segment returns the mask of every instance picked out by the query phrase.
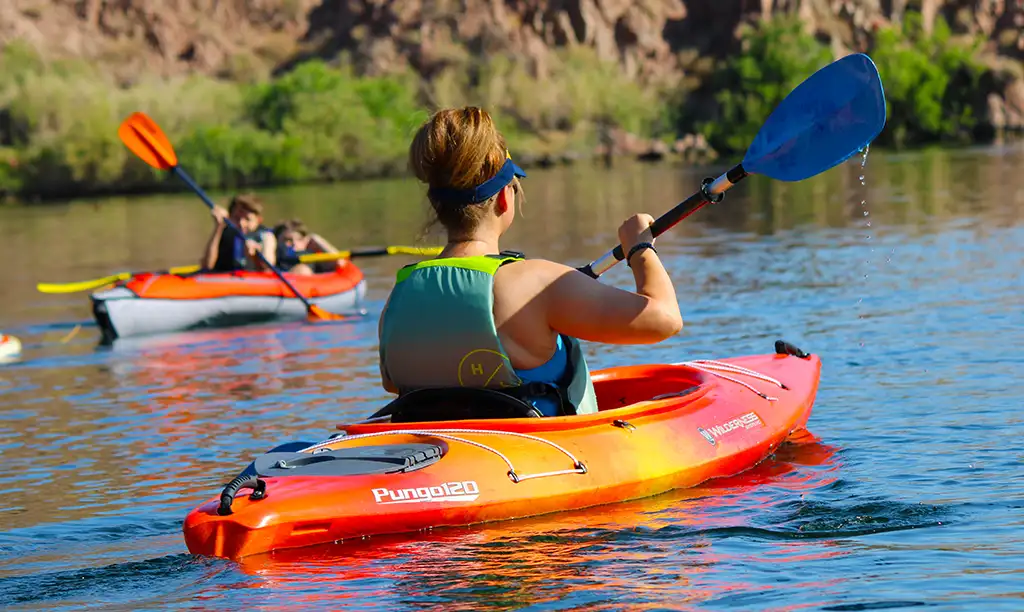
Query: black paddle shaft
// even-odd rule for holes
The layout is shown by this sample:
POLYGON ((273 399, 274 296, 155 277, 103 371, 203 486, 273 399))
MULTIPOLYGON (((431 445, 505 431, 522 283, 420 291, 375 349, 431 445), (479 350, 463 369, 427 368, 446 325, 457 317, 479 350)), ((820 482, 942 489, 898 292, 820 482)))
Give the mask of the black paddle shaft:
MULTIPOLYGON (((716 179, 708 178, 704 179, 699 190, 689 197, 655 220, 651 227, 652 236, 656 238, 707 204, 720 202, 726 191, 748 175, 742 164, 738 164, 716 179)), ((621 243, 594 262, 576 269, 596 279, 601 274, 609 269, 616 263, 624 259, 625 255, 621 243)))

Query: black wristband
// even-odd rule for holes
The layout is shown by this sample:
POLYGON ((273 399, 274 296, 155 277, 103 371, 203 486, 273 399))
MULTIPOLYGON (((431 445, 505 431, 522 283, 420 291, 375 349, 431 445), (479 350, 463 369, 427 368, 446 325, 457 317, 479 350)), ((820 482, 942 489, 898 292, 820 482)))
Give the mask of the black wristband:
POLYGON ((626 256, 626 260, 627 266, 631 267, 630 260, 634 254, 641 250, 646 249, 650 249, 656 253, 658 253, 654 246, 652 242, 639 242, 632 247, 626 256))

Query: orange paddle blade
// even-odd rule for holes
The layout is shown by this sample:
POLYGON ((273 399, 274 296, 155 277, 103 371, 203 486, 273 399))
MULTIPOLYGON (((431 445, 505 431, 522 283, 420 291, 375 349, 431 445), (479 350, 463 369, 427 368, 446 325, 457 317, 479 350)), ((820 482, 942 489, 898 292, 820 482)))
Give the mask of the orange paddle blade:
POLYGON ((178 162, 174 149, 161 129, 152 119, 142 112, 136 112, 129 116, 119 127, 118 134, 123 143, 137 156, 152 167, 163 170, 168 170, 177 166, 178 162))
POLYGON ((347 319, 345 316, 332 313, 326 311, 314 304, 310 304, 307 311, 307 317, 310 322, 321 321, 335 321, 347 319))

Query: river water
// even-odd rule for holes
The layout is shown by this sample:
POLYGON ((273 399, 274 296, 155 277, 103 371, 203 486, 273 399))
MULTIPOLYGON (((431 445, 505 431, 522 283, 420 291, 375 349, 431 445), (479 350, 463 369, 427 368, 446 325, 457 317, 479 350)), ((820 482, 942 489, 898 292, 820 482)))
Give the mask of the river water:
MULTIPOLYGON (((124 270, 157 269, 196 262, 211 224, 204 206, 188 194, 1 208, 0 329, 22 338, 24 356, 0 370, 0 600, 11 609, 334 609, 344 606, 390 609, 866 609, 897 608, 1024 610, 1024 419, 1020 388, 1024 372, 1024 149, 1010 147, 900 154, 872 152, 863 171, 859 158, 803 184, 786 184, 753 177, 657 241, 674 280, 686 326, 678 336, 652 347, 586 346, 592 367, 767 353, 779 337, 823 357, 823 375, 809 434, 744 475, 659 497, 591 510, 228 562, 189 556, 181 538, 181 520, 257 454, 285 440, 324 438, 338 422, 366 416, 384 400, 376 368, 376 318, 403 256, 360 260, 369 280, 368 315, 334 325, 264 325, 99 344, 85 294, 42 295, 34 283, 81 280, 124 270)), ((702 177, 722 170, 622 163, 611 171, 586 165, 529 172, 525 210, 503 246, 577 266, 612 247, 618 222, 638 209, 656 215, 692 193, 702 177)), ((436 243, 437 234, 420 237, 426 205, 415 183, 391 180, 260 192, 273 207, 267 221, 296 215, 341 247, 436 243)), ((602 279, 626 287, 628 271, 620 265, 602 279)))

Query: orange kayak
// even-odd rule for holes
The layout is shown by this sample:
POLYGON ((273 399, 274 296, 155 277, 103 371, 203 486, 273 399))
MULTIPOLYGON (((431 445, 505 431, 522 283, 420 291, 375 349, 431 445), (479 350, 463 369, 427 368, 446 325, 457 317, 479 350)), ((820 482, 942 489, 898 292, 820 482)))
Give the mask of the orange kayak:
POLYGON ((532 516, 641 498, 747 471, 774 452, 786 439, 806 426, 817 390, 821 366, 819 358, 779 341, 774 354, 668 364, 615 367, 592 373, 600 411, 596 414, 537 418, 502 418, 412 421, 400 414, 337 427, 343 431, 322 442, 286 444, 256 459, 217 496, 190 512, 183 525, 185 543, 192 554, 236 559, 255 554, 373 536, 532 516))
MULTIPOLYGON (((106 340, 133 336, 174 332, 207 327, 216 327, 271 320, 300 320, 306 317, 306 306, 271 272, 240 271, 229 273, 202 273, 187 275, 156 273, 138 274, 109 288, 91 294, 94 316, 106 340)), ((285 274, 294 287, 313 303, 330 312, 341 313, 354 310, 366 292, 363 272, 355 264, 343 259, 333 271, 307 276, 285 274)))

